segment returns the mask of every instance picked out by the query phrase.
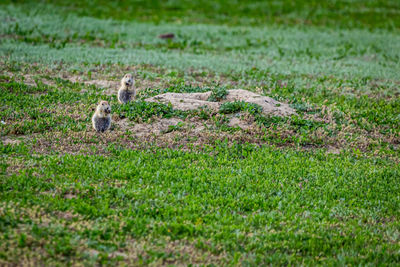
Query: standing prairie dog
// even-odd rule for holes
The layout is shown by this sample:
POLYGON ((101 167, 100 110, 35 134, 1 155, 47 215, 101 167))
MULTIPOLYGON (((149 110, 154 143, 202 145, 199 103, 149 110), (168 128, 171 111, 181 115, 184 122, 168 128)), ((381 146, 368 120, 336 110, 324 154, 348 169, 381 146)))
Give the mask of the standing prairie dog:
POLYGON ((111 108, 108 102, 106 101, 100 101, 100 102, 96 108, 96 110, 92 117, 92 124, 94 129, 98 132, 104 132, 110 128, 111 124, 111 117, 110 112, 111 114, 111 108))
POLYGON ((121 81, 121 86, 118 91, 118 99, 119 103, 123 104, 127 103, 133 99, 131 98, 134 98, 136 94, 135 90, 133 86, 134 82, 132 74, 125 74, 121 81))

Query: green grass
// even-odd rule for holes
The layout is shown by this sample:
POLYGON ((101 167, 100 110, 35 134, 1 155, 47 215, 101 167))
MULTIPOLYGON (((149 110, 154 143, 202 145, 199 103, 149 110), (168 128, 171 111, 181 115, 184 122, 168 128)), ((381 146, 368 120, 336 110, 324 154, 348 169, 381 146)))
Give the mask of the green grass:
POLYGON ((208 97, 208 101, 214 102, 218 102, 222 100, 226 99, 228 92, 225 87, 216 87, 218 88, 213 88, 213 90, 211 90, 211 94, 209 98, 208 97))
MULTIPOLYGON (((25 161, 32 162, 33 166, 3 179, 1 184, 3 259, 13 260, 10 255, 17 255, 19 248, 7 246, 14 238, 14 229, 31 229, 26 235, 30 243, 22 242, 19 247, 57 243, 60 250, 46 245, 41 249, 49 262, 60 260, 65 263, 84 259, 81 248, 86 246, 107 254, 118 250, 125 251, 129 249, 129 240, 147 239, 150 245, 152 239, 187 240, 196 243, 195 248, 213 253, 228 251, 225 260, 232 263, 236 260, 253 264, 286 264, 295 262, 329 264, 336 262, 341 264, 392 263, 399 260, 398 249, 399 186, 398 179, 400 170, 398 165, 384 160, 355 158, 349 155, 327 155, 323 153, 302 153, 291 151, 282 152, 272 148, 256 149, 250 146, 238 146, 228 149, 222 144, 213 150, 214 156, 202 153, 165 150, 145 151, 133 151, 110 148, 110 157, 77 155, 31 157, 21 154, 25 161), (79 231, 69 229, 68 222, 58 224, 51 222, 45 226, 39 220, 27 215, 20 217, 23 207, 29 211, 31 207, 43 207, 43 214, 51 215, 58 211, 71 212, 81 217, 72 222, 79 231), (16 205, 7 205, 10 201, 20 203, 16 205)), ((7 156, 18 156, 14 150, 3 146, 7 156)), ((151 261, 146 254, 144 262, 151 261)), ((172 258, 177 256, 172 252, 172 258)))
POLYGON ((298 1, 294 2, 289 0, 273 1, 236 1, 232 2, 221 0, 211 2, 204 0, 195 2, 178 0, 168 1, 159 1, 127 0, 115 2, 110 2, 102 0, 77 2, 72 2, 64 0, 46 1, 12 1, 12 3, 23 3, 26 10, 38 7, 56 13, 72 12, 81 16, 96 17, 103 19, 129 20, 149 21, 160 24, 166 21, 179 24, 184 23, 207 23, 237 25, 263 25, 267 24, 288 25, 311 25, 349 28, 358 27, 373 29, 377 28, 396 29, 400 28, 399 12, 400 4, 395 0, 364 1, 360 0, 308 1, 298 1), (55 11, 52 7, 44 4, 52 4, 58 7, 55 11))
POLYGON ((79 116, 75 118, 72 116, 77 114, 68 114, 69 107, 73 105, 76 106, 81 106, 80 112, 89 113, 91 107, 95 103, 99 102, 100 96, 92 86, 92 92, 80 93, 81 88, 76 88, 76 85, 68 86, 68 83, 58 83, 59 86, 65 85, 56 89, 39 82, 37 86, 28 86, 23 83, 16 82, 12 79, 7 77, 4 81, 0 82, 0 90, 1 94, 0 99, 3 103, 3 107, 0 113, 1 120, 5 122, 0 132, 1 136, 10 135, 22 135, 32 133, 41 133, 51 131, 57 129, 63 131, 69 130, 80 131, 86 128, 86 124, 91 120, 89 116, 79 116))
POLYGON ((157 266, 174 265, 331 265, 394 266, 400 262, 400 89, 400 28, 399 2, 392 0, 368 1, 202 1, 59 1, 5 1, 0 4, 0 176, 0 265, 84 266, 147 265, 157 266), (226 103, 227 90, 236 88, 249 90, 289 104, 298 114, 287 117, 265 115, 260 106, 240 101, 226 103), (146 98, 165 93, 194 93, 211 91, 209 101, 222 102, 218 111, 202 107, 193 111, 180 111, 167 104, 145 102, 146 98), (108 100, 112 108, 112 129, 103 135, 92 131, 90 119, 99 100, 108 100), (116 94, 121 77, 128 72, 134 74, 138 98, 126 105, 118 104, 116 94), (174 40, 161 40, 157 35, 174 32, 174 40), (231 125, 232 120, 240 120, 240 125, 231 125))
POLYGON ((282 74, 333 75, 341 77, 348 77, 347 73, 352 73, 352 78, 394 79, 398 77, 400 53, 399 47, 400 39, 397 34, 381 30, 372 32, 358 29, 312 28, 260 27, 231 27, 215 25, 176 25, 172 24, 156 25, 149 23, 128 22, 120 23, 91 18, 82 18, 71 15, 65 18, 56 15, 44 14, 39 9, 27 11, 13 6, 6 6, 0 15, 5 22, 1 25, 0 32, 10 38, 4 40, 0 54, 12 60, 50 63, 63 59, 64 63, 81 63, 81 59, 90 64, 101 63, 121 63, 125 65, 142 63, 160 65, 166 67, 181 69, 194 68, 222 72, 265 71, 282 74), (182 43, 181 45, 170 47, 169 43, 156 37, 159 33, 174 31, 178 36, 173 42, 182 43), (13 20, 7 19, 10 12, 16 15, 13 20), (66 45, 58 46, 59 42, 66 45))
POLYGON ((224 114, 234 113, 241 112, 248 112, 253 115, 260 114, 262 111, 262 107, 256 104, 244 102, 245 101, 235 101, 233 102, 226 102, 221 105, 219 111, 224 114))
POLYGON ((135 101, 122 106, 117 106, 117 110, 115 112, 121 117, 130 119, 131 121, 140 122, 146 122, 154 117, 169 118, 175 115, 176 116, 180 114, 178 111, 173 110, 172 106, 159 103, 150 102, 142 101, 135 101))

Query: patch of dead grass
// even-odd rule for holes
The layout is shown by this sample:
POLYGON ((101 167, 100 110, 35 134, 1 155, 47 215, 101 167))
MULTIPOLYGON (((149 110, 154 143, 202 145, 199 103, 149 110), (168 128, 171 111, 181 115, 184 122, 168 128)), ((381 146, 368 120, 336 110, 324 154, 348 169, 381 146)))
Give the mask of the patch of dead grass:
MULTIPOLYGON (((110 153, 110 146, 127 149, 145 149, 153 147, 189 150, 199 149, 229 140, 229 144, 240 143, 247 143, 259 146, 272 144, 278 147, 289 147, 307 150, 325 148, 327 152, 337 154, 344 150, 351 151, 356 150, 362 153, 371 153, 375 156, 386 156, 385 152, 380 150, 381 142, 387 142, 395 147, 399 143, 400 139, 398 135, 383 135, 377 130, 370 132, 349 125, 341 128, 338 132, 334 123, 325 128, 318 128, 307 135, 307 141, 302 141, 300 145, 294 141, 305 137, 293 130, 287 125, 276 125, 266 128, 257 124, 252 116, 244 114, 240 116, 228 116, 227 122, 222 122, 226 129, 221 128, 221 121, 226 120, 218 114, 211 120, 203 120, 196 117, 189 117, 185 119, 173 118, 166 119, 156 118, 150 123, 135 123, 128 120, 116 118, 113 122, 112 130, 102 134, 94 132, 89 122, 84 131, 52 131, 35 135, 35 142, 30 143, 33 151, 38 154, 101 154, 106 155, 110 153)), ((23 142, 28 142, 32 138, 26 137, 23 142)), ((11 141, 14 137, 5 137, 11 141)), ((394 153, 394 159, 398 159, 394 153)), ((14 168, 18 169, 18 165, 14 168)))

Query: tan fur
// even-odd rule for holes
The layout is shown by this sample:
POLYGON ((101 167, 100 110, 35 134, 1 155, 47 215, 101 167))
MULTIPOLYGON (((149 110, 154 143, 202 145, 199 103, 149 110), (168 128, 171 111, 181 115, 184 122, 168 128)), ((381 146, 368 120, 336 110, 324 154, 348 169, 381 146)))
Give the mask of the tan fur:
POLYGON ((96 110, 92 117, 92 125, 95 130, 99 132, 103 132, 107 130, 111 127, 111 108, 110 104, 106 101, 100 101, 100 102, 96 108, 96 110))
POLYGON ((135 98, 136 94, 136 92, 134 86, 134 80, 132 74, 125 74, 123 78, 121 80, 121 85, 118 91, 118 99, 119 103, 123 104, 127 103, 135 98))

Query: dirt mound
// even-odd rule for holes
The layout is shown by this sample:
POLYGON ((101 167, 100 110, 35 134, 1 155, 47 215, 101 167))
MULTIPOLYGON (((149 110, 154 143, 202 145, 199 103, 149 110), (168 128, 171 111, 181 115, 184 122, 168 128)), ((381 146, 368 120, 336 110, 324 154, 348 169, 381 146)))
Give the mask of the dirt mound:
POLYGON ((146 99, 146 101, 151 102, 158 102, 166 104, 171 103, 174 109, 182 110, 185 111, 190 110, 194 110, 205 106, 213 110, 218 110, 220 103, 207 101, 208 98, 211 94, 211 92, 204 93, 167 93, 159 95, 146 99))
POLYGON ((272 98, 266 96, 262 96, 258 94, 246 90, 238 89, 236 90, 229 90, 225 102, 239 101, 243 101, 260 105, 263 109, 263 114, 270 114, 278 116, 288 116, 296 113, 294 109, 289 106, 288 104, 277 101, 272 98))
POLYGON ((246 90, 237 89, 235 90, 229 90, 225 100, 221 102, 212 102, 207 100, 211 94, 211 91, 203 93, 168 93, 162 94, 146 99, 149 102, 171 103, 174 109, 183 110, 193 110, 205 106, 213 110, 218 110, 221 104, 225 102, 240 101, 257 104, 261 106, 264 114, 268 115, 283 116, 288 116, 296 113, 294 109, 288 106, 288 104, 279 102, 269 97, 260 95, 246 90))

